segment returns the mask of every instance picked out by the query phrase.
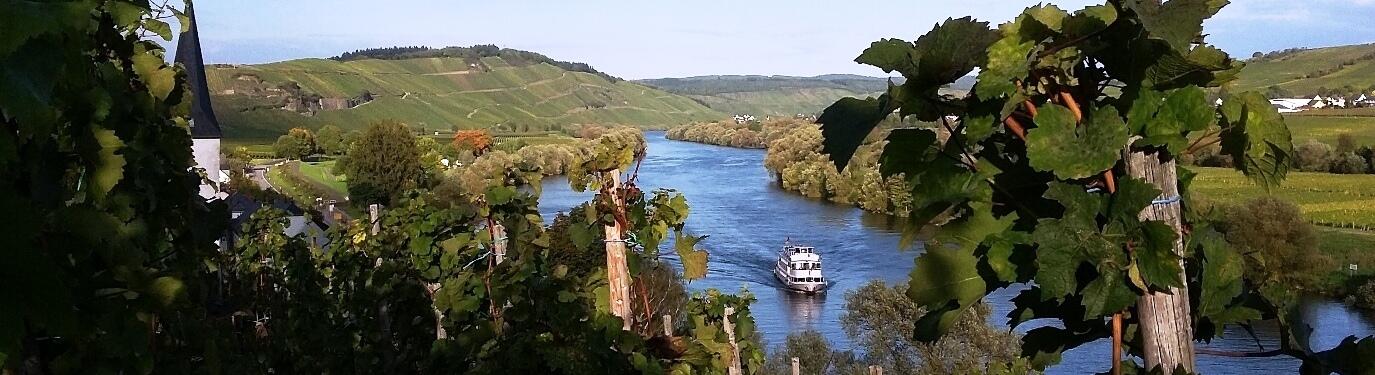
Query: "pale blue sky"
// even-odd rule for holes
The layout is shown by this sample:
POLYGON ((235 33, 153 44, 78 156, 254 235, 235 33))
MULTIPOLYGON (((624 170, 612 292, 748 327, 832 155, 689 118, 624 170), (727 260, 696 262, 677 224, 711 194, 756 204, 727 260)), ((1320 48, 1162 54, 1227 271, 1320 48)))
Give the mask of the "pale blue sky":
MULTIPOLYGON (((1036 2, 1019 0, 889 1, 775 1, 721 0, 681 1, 591 1, 289 0, 201 1, 196 4, 205 56, 209 63, 258 63, 308 57, 326 57, 356 49, 399 45, 460 46, 490 44, 539 52, 556 59, 589 63, 603 72, 631 79, 718 74, 774 74, 807 76, 834 73, 882 75, 880 70, 851 62, 870 42, 886 36, 912 40, 943 19, 968 15, 997 24, 1004 22, 1036 2)), ((1375 0, 1235 0, 1205 27, 1210 41, 1240 58, 1257 51, 1375 42, 1375 0)), ((1053 2, 1065 9, 1078 9, 1096 1, 1062 0, 1053 2)))

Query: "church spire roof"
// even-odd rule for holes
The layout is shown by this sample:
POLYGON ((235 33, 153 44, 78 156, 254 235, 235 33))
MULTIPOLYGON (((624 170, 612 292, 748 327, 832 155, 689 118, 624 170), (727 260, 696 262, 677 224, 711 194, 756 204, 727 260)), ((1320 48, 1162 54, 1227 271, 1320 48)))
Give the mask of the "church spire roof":
POLYGON ((185 32, 180 35, 176 52, 175 61, 183 65, 186 72, 192 101, 190 110, 191 118, 191 134, 193 139, 221 138, 222 134, 211 103, 209 92, 205 75, 205 70, 194 12, 189 0, 185 12, 189 24, 185 32))

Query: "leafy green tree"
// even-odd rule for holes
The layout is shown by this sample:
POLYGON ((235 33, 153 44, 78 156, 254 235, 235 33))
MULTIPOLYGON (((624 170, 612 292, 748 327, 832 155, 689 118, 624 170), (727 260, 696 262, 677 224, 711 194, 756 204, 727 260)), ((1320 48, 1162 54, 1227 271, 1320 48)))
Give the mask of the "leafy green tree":
POLYGON ((911 336, 924 309, 907 297, 907 285, 900 284, 890 287, 881 281, 872 281, 860 288, 846 294, 845 312, 841 317, 842 327, 864 354, 864 363, 882 366, 886 372, 909 374, 987 373, 991 369, 1012 364, 1018 360, 1018 336, 1013 333, 988 324, 989 309, 986 305, 980 304, 964 313, 945 336, 932 343, 918 342, 911 336))
POLYGON ((316 133, 316 142, 320 151, 326 154, 333 155, 340 155, 348 150, 345 140, 345 134, 339 127, 332 125, 325 125, 316 133))
POLYGON ((1318 270, 1327 269, 1330 262, 1318 250, 1318 242, 1313 225, 1307 222, 1295 204, 1275 197, 1260 197, 1226 209, 1225 222, 1216 226, 1224 232, 1227 242, 1233 245, 1244 256, 1248 280, 1259 285, 1292 286, 1302 288, 1313 288, 1318 281, 1315 275, 1319 274, 1318 270))
POLYGON ((801 332, 790 334, 780 348, 769 356, 762 374, 773 375, 786 375, 791 374, 791 358, 798 358, 801 374, 868 374, 867 367, 860 363, 853 352, 833 350, 833 345, 818 332, 809 330, 801 332))
POLYGON ((287 135, 282 135, 273 143, 273 151, 276 156, 280 158, 297 159, 304 157, 301 151, 307 148, 301 139, 287 135))
POLYGON ((192 171, 191 137, 187 130, 190 97, 184 71, 168 62, 161 45, 141 35, 171 40, 172 28, 157 17, 182 14, 177 8, 152 9, 147 1, 86 1, 82 2, 2 2, 0 9, 6 19, 0 29, 0 155, 0 232, 5 238, 0 274, 0 372, 21 374, 195 372, 188 370, 207 350, 202 305, 212 284, 205 267, 228 217, 220 204, 208 204, 196 193, 200 178, 192 171))
POLYGON ((344 174, 348 176, 347 184, 351 200, 365 205, 374 203, 389 204, 400 198, 404 192, 418 187, 418 179, 423 172, 420 160, 420 152, 416 145, 416 138, 403 123, 392 121, 382 121, 370 125, 351 148, 342 162, 344 174))
POLYGON ((1306 142, 1298 146, 1295 151, 1295 163, 1298 168, 1303 171, 1318 172, 1327 172, 1331 167, 1333 159, 1333 150, 1331 146, 1316 140, 1311 139, 1306 142))
POLYGON ((308 129, 300 128, 293 128, 286 134, 278 138, 273 147, 274 151, 278 157, 294 159, 303 159, 315 153, 317 149, 315 136, 308 129))
POLYGON ((1194 220, 1188 195, 1189 171, 1175 169, 1175 157, 1219 142, 1238 170, 1268 189, 1284 179, 1292 162, 1293 144, 1282 117, 1259 93, 1228 93, 1216 107, 1205 90, 1234 80, 1242 65, 1205 41, 1202 24, 1226 4, 1207 0, 1111 1, 1070 13, 1048 4, 1032 7, 996 29, 970 18, 949 19, 912 42, 888 38, 871 44, 855 61, 902 74, 907 80, 874 99, 844 98, 821 114, 824 150, 843 168, 874 128, 892 114, 938 123, 950 137, 925 129, 896 129, 888 135, 880 166, 885 175, 903 174, 911 185, 912 212, 905 238, 928 237, 927 251, 916 259, 906 295, 927 311, 913 324, 916 339, 936 342, 987 294, 1006 287, 1020 288, 1009 325, 1043 318, 1058 323, 1029 330, 1023 338, 1022 352, 1038 369, 1055 362, 1064 350, 1116 335, 1125 353, 1143 360, 1110 360, 1111 366, 1170 372, 1194 369, 1192 339, 1208 340, 1220 332, 1216 327, 1274 318, 1287 333, 1279 351, 1266 354, 1301 357, 1304 371, 1354 373, 1370 367, 1375 340, 1350 338, 1334 349, 1318 352, 1308 346, 1302 323, 1295 320, 1297 291, 1286 287, 1251 288, 1239 256, 1208 223, 1194 220), (940 88, 978 69, 974 90, 964 95, 941 94, 940 88), (1190 316, 1161 315, 1162 308, 1191 312, 1190 316))

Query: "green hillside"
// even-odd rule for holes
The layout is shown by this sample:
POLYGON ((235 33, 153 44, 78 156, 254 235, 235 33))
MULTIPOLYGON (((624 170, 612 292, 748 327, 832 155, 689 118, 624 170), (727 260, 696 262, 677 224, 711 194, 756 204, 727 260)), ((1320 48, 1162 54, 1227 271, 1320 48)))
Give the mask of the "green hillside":
POLYGON ((1366 44, 1310 49, 1302 49, 1274 52, 1248 60, 1236 84, 1239 89, 1264 91, 1273 85, 1299 96, 1306 96, 1318 93, 1321 88, 1336 89, 1351 88, 1368 91, 1375 89, 1375 44, 1366 44))
POLYGON ((228 139, 273 139, 292 127, 316 128, 330 123, 346 129, 358 129, 375 120, 397 119, 417 128, 444 130, 459 128, 494 128, 499 131, 518 132, 557 130, 568 124, 615 124, 648 127, 664 127, 698 121, 716 120, 726 116, 691 99, 632 82, 608 80, 605 75, 567 71, 544 62, 515 66, 500 57, 479 58, 433 57, 395 60, 363 59, 348 61, 305 59, 258 65, 214 65, 207 72, 213 103, 228 139), (321 106, 324 102, 348 103, 331 107, 321 106))
MULTIPOLYGON (((719 111, 734 114, 749 114, 757 117, 776 116, 793 116, 799 114, 815 114, 841 98, 873 96, 887 88, 889 78, 841 74, 810 77, 742 75, 722 75, 642 80, 638 82, 692 98, 719 111)), ((950 90, 967 90, 972 84, 972 79, 961 79, 950 90)), ((902 84, 902 77, 894 77, 894 83, 902 84)))

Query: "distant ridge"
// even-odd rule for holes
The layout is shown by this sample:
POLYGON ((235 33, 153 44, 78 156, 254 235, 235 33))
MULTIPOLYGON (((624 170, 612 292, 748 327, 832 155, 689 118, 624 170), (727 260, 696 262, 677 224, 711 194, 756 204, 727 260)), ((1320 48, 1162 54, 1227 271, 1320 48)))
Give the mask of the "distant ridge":
POLYGON ((1233 89, 1271 92, 1273 96, 1299 96, 1310 97, 1314 95, 1348 95, 1360 92, 1370 93, 1375 90, 1375 43, 1367 44, 1314 48, 1296 48, 1266 53, 1256 53, 1248 61, 1233 89))
MULTIPOLYGON (((877 77, 848 74, 828 74, 810 77, 749 75, 716 75, 673 78, 648 79, 636 81, 673 93, 688 96, 722 112, 760 116, 787 116, 815 114, 840 98, 872 96, 886 90, 890 80, 896 85, 904 82, 902 77, 877 77)), ((966 92, 973 84, 973 77, 963 77, 948 89, 966 92)))

